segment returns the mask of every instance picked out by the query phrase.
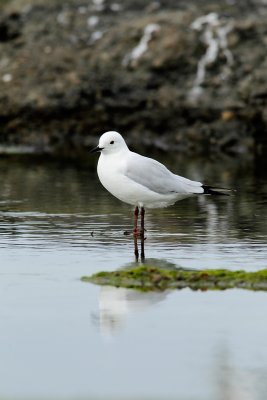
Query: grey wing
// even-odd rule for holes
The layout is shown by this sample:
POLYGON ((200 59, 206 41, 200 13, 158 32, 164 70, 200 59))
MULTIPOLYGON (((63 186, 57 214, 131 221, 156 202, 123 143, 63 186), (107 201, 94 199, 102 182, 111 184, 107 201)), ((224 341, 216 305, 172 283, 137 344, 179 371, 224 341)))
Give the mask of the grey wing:
POLYGON ((190 180, 174 174, 170 171, 162 164, 157 161, 150 158, 144 157, 136 153, 131 152, 127 159, 124 172, 127 177, 136 182, 146 187, 151 191, 162 194, 179 193, 183 194, 196 193, 203 193, 202 183, 190 180))

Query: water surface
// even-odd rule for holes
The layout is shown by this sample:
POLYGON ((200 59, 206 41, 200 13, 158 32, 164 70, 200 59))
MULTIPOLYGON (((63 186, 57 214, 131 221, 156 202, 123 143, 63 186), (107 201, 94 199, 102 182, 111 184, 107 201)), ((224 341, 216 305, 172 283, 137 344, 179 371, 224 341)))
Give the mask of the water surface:
MULTIPOLYGON (((263 310, 267 305, 267 294, 233 290, 222 292, 193 292, 189 290, 149 294, 114 288, 102 288, 80 282, 80 277, 98 271, 122 268, 135 263, 132 237, 123 234, 132 229, 132 209, 112 197, 100 186, 95 173, 83 169, 55 164, 24 164, 8 161, 0 161, 1 192, 0 201, 0 315, 2 323, 0 333, 0 398, 38 398, 165 399, 183 399, 206 400, 240 398, 266 399, 267 349, 266 343, 267 325, 263 310)), ((267 181, 265 177, 257 178, 252 167, 239 160, 214 163, 202 160, 190 163, 164 160, 172 169, 190 178, 237 188, 237 193, 231 197, 201 197, 184 200, 171 207, 161 210, 147 210, 145 251, 147 262, 174 267, 197 268, 221 268, 255 270, 267 267, 266 223, 267 181)))

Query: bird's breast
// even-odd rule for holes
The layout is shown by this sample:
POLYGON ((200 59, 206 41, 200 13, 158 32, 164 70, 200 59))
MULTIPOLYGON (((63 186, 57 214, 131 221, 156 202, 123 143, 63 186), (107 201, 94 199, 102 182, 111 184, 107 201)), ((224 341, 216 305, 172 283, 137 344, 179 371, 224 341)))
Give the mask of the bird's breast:
POLYGON ((104 157, 101 155, 98 162, 97 171, 99 179, 103 186, 109 191, 113 194, 118 190, 121 184, 122 176, 123 165, 123 161, 121 160, 114 160, 113 161, 111 157, 104 157))

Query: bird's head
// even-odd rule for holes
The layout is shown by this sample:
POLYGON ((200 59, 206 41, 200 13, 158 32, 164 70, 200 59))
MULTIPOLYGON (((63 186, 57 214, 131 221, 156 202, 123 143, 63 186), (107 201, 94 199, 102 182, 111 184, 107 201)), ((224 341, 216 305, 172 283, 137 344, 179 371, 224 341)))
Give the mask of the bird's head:
POLYGON ((124 149, 128 149, 127 145, 123 138, 118 132, 114 131, 110 131, 106 132, 100 137, 98 146, 91 150, 92 153, 98 151, 104 154, 112 154, 120 151, 124 149))

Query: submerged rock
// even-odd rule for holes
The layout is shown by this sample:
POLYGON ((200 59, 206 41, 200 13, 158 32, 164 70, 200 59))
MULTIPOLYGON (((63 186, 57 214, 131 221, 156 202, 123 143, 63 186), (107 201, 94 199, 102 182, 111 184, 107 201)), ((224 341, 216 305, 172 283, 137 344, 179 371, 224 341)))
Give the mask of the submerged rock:
POLYGON ((0 22, 0 143, 2 149, 15 145, 30 146, 40 152, 50 152, 60 154, 78 154, 87 146, 96 142, 95 136, 114 128, 126 136, 131 142, 154 146, 164 150, 174 150, 192 154, 204 154, 226 152, 231 154, 260 152, 264 153, 266 145, 266 107, 267 97, 266 66, 267 62, 266 43, 267 4, 258 0, 247 2, 221 2, 217 4, 208 0, 182 1, 177 4, 169 0, 145 2, 129 0, 112 2, 111 0, 78 2, 74 0, 61 1, 57 0, 21 0, 4 2, 0 22))
POLYGON ((190 288, 194 290, 223 290, 233 288, 238 288, 252 290, 267 290, 267 269, 254 272, 219 270, 199 270, 171 269, 171 270, 148 266, 143 265, 132 269, 122 270, 111 272, 100 272, 88 277, 82 277, 81 280, 85 282, 89 282, 97 284, 136 289, 144 291, 159 291, 171 289, 177 289, 190 288))

